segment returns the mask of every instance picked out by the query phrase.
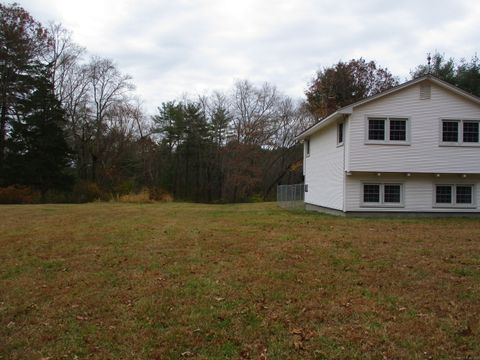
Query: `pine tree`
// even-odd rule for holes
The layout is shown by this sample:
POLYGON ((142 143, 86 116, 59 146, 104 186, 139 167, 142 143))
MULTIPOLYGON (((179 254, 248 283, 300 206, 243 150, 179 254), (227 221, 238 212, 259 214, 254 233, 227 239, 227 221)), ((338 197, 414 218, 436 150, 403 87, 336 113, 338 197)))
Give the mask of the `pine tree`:
POLYGON ((66 173, 70 160, 70 152, 64 136, 64 113, 59 102, 54 96, 52 84, 49 80, 47 68, 37 64, 35 74, 28 77, 32 89, 26 97, 19 101, 17 108, 17 118, 12 124, 11 135, 7 142, 7 148, 5 172, 7 184, 18 184, 31 186, 39 190, 44 194, 50 189, 66 189, 72 184, 72 178, 66 173))

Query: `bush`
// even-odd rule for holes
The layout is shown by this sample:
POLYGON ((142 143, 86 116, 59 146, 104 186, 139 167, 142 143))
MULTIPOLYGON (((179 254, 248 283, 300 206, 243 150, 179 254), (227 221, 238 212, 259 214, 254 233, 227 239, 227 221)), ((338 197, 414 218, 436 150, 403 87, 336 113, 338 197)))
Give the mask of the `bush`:
POLYGON ((145 189, 138 193, 131 193, 119 196, 116 201, 127 203, 149 203, 154 202, 150 198, 149 192, 145 189))
POLYGON ((262 195, 258 194, 254 194, 249 198, 249 202, 257 203, 259 202, 263 202, 265 201, 262 195))
POLYGON ((112 190, 114 194, 120 195, 124 195, 133 193, 135 188, 135 182, 132 180, 125 180, 114 186, 112 190))
POLYGON ((52 190, 48 190, 43 197, 42 202, 45 203, 69 203, 73 202, 72 195, 73 194, 61 191, 52 190))
POLYGON ((38 192, 27 186, 15 185, 11 185, 11 186, 0 188, 0 204, 28 204, 39 203, 42 195, 38 192))
POLYGON ((162 202, 170 202, 174 201, 174 199, 173 195, 166 191, 162 189, 158 188, 150 188, 149 191, 149 196, 150 200, 162 202))
POLYGON ((79 203, 90 202, 97 200, 103 200, 108 198, 100 189, 96 183, 88 181, 80 181, 75 184, 73 191, 73 197, 74 201, 79 203))
POLYGON ((117 201, 127 203, 142 203, 163 202, 169 202, 173 201, 173 196, 169 193, 161 189, 155 188, 148 189, 144 188, 140 192, 136 193, 131 193, 119 196, 116 199, 117 201))

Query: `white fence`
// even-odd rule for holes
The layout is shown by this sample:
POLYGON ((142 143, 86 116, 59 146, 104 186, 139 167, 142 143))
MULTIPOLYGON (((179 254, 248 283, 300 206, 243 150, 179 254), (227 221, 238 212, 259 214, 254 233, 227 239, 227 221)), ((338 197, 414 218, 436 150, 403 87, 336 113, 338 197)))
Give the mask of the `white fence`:
POLYGON ((279 206, 286 208, 303 208, 304 204, 304 197, 306 189, 306 184, 295 184, 291 185, 277 185, 277 202, 279 206))

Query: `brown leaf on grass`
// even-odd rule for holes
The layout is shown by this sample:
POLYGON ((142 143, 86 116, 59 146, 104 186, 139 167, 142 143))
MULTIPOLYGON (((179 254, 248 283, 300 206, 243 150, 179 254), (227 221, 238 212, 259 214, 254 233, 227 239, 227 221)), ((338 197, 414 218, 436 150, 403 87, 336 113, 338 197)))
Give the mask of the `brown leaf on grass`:
POLYGON ((245 359, 250 359, 250 351, 247 349, 243 349, 242 351, 241 349, 240 356, 245 359))
POLYGON ((302 349, 304 348, 303 341, 305 338, 303 329, 299 328, 295 328, 291 330, 290 333, 293 334, 293 344, 295 349, 298 350, 302 349))
POLYGON ((291 330, 291 333, 295 335, 299 335, 303 336, 303 330, 300 328, 295 328, 291 330))
POLYGON ((264 351, 262 351, 262 352, 259 356, 259 360, 266 360, 268 359, 267 355, 267 351, 266 350, 268 349, 264 349, 264 351))
POLYGON ((457 334, 464 337, 467 336, 471 336, 473 333, 470 327, 471 326, 467 326, 467 327, 457 332, 457 334))
POLYGON ((302 339, 303 338, 298 335, 295 335, 293 339, 293 343, 294 347, 296 350, 300 350, 304 348, 302 339))

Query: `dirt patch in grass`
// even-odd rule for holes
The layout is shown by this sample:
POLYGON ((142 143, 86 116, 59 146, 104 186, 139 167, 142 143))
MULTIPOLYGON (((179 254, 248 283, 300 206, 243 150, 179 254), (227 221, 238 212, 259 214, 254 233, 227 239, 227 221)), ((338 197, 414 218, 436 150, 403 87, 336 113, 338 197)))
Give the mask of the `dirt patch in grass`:
POLYGON ((112 204, 0 206, 0 359, 182 359, 280 359, 477 358, 480 353, 480 224, 476 219, 347 219, 313 213, 284 211, 271 204, 225 205, 167 204, 112 204))

